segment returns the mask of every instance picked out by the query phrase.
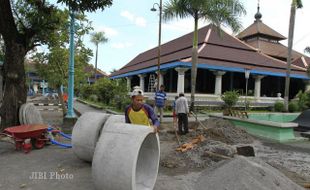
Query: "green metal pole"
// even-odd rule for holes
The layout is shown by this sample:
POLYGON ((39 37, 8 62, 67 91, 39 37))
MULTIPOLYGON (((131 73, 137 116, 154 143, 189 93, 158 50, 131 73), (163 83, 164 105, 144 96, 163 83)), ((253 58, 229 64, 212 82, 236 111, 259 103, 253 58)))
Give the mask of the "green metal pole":
POLYGON ((75 118, 76 116, 73 110, 73 106, 74 88, 74 40, 75 26, 74 28, 75 21, 74 14, 74 10, 71 9, 70 12, 70 19, 71 17, 70 26, 70 48, 69 67, 69 73, 68 92, 68 109, 66 117, 69 118, 75 118))

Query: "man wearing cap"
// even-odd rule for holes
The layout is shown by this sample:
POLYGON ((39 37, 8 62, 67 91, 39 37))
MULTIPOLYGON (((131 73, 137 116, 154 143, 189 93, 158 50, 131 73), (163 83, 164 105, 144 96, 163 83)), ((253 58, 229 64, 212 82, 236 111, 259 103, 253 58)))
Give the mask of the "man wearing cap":
POLYGON ((159 123, 158 119, 152 107, 144 103, 143 102, 143 98, 144 98, 142 89, 135 87, 131 94, 131 97, 132 103, 125 108, 125 122, 128 123, 143 125, 151 126, 154 128, 154 132, 158 132, 159 123), (150 119, 151 121, 153 123, 150 123, 150 119))

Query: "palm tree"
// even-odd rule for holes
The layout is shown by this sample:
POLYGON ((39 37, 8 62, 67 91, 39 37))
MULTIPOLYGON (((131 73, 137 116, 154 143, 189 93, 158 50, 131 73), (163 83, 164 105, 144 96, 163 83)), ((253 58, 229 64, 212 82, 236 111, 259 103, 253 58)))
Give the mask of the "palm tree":
POLYGON ((94 45, 95 43, 96 49, 95 65, 95 73, 94 71, 95 81, 97 78, 96 74, 97 72, 97 68, 98 52, 98 47, 100 43, 105 43, 109 40, 105 37, 105 33, 103 32, 94 32, 96 33, 92 33, 91 36, 91 41, 94 45))
POLYGON ((289 90, 290 84, 291 60, 292 54, 293 39, 294 33, 295 18, 297 8, 302 8, 302 1, 300 0, 292 0, 290 12, 289 32, 288 41, 288 50, 287 67, 286 78, 285 82, 285 86, 284 103, 285 111, 288 112, 289 90))
POLYGON ((304 51, 305 53, 309 53, 310 55, 310 46, 309 46, 305 48, 304 51))
POLYGON ((198 48, 198 21, 201 19, 211 22, 213 24, 219 29, 221 24, 224 24, 230 27, 235 32, 239 31, 241 27, 241 23, 237 18, 243 14, 247 14, 242 4, 237 0, 209 0, 205 1, 199 0, 170 0, 163 6, 163 19, 166 21, 172 20, 174 18, 178 18, 182 19, 191 17, 194 18, 194 34, 193 39, 192 58, 191 81, 191 111, 195 110, 194 109, 195 93, 197 70, 198 48))

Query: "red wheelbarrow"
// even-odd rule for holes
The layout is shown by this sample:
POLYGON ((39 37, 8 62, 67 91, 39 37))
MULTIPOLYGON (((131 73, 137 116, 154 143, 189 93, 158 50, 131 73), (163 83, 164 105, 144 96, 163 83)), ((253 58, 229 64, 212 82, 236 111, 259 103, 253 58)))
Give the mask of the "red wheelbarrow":
POLYGON ((22 149, 25 153, 28 153, 32 148, 40 149, 44 147, 44 145, 50 140, 47 138, 47 134, 48 126, 44 124, 35 124, 31 125, 23 125, 6 128, 4 131, 4 134, 14 139, 16 149, 18 150, 22 149))

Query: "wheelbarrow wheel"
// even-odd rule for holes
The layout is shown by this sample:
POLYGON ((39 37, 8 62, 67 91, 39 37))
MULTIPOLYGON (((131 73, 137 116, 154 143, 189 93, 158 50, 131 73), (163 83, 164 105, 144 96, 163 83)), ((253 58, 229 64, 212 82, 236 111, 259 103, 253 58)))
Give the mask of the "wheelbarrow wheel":
POLYGON ((45 143, 45 141, 40 139, 32 138, 31 139, 31 143, 33 148, 38 149, 42 149, 44 147, 45 143))

